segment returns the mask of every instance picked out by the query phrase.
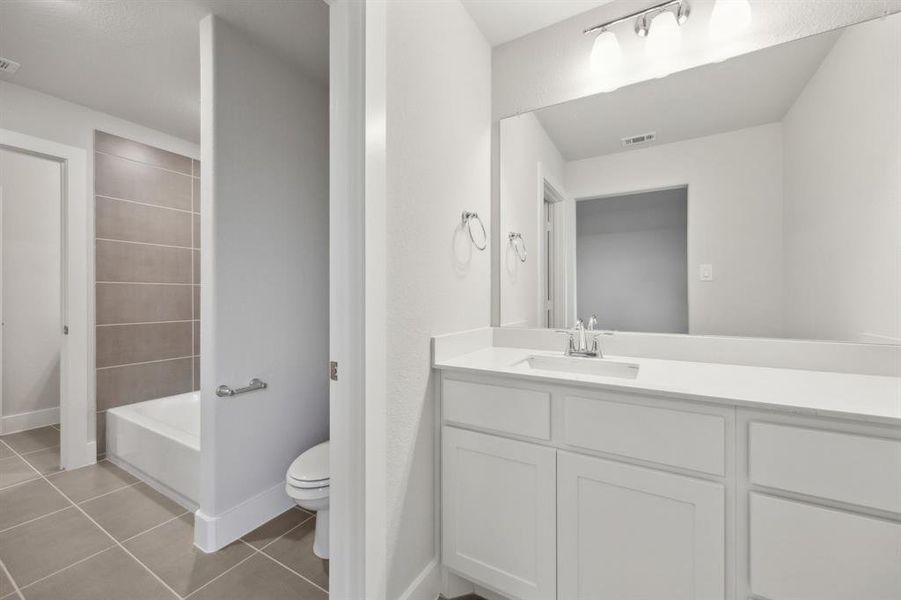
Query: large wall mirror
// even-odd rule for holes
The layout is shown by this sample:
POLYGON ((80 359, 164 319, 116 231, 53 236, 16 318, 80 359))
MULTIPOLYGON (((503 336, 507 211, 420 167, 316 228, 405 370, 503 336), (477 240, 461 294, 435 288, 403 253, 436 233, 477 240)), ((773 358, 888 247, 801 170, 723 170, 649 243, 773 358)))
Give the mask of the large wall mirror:
POLYGON ((504 119, 500 125, 500 298, 502 326, 568 328, 595 315, 601 330, 832 340, 888 344, 901 344, 901 27, 900 13, 646 82, 504 119))

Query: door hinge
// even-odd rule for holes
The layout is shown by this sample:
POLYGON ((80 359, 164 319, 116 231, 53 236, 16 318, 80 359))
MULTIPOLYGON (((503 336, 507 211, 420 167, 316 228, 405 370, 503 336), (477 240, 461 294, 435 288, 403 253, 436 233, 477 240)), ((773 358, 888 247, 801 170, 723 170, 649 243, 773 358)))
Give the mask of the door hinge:
POLYGON ((333 381, 338 381, 338 365, 337 361, 330 361, 329 366, 329 378, 333 381))
POLYGON ((68 325, 64 325, 63 328, 63 333, 64 335, 68 335, 69 333, 69 329, 68 325))

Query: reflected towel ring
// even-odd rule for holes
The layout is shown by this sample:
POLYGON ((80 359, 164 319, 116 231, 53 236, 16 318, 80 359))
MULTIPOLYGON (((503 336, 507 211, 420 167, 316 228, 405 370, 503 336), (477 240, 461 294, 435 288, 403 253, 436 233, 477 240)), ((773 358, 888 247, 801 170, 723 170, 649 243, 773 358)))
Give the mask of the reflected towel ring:
POLYGON ((466 228, 473 245, 480 251, 485 250, 488 242, 486 229, 480 217, 474 212, 464 211, 462 214, 462 227, 466 228), (483 240, 481 244, 476 241, 476 237, 473 233, 472 226, 472 221, 477 221, 481 229, 481 239, 483 240))
POLYGON ((510 232, 508 235, 508 239, 520 261, 524 263, 527 259, 527 250, 521 233, 517 232, 510 232))

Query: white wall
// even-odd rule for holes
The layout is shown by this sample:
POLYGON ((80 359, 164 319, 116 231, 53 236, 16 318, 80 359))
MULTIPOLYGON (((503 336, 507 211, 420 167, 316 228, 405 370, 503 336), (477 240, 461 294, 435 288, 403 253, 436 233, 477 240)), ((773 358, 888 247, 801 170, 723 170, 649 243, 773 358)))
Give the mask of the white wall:
POLYGON ((459 224, 462 210, 477 211, 487 222, 490 209, 490 47, 462 5, 458 1, 422 2, 413 0, 368 4, 367 9, 367 261, 366 377, 367 381, 367 450, 383 451, 367 455, 368 463, 384 460, 382 465, 367 464, 367 534, 384 520, 384 546, 367 550, 367 575, 371 598, 435 598, 438 593, 436 463, 436 410, 430 359, 430 336, 485 326, 489 321, 490 255, 474 249, 459 224))
POLYGON ((783 121, 785 164, 785 269, 784 274, 786 335, 791 337, 901 344, 901 171, 901 14, 887 18, 858 26, 844 32, 783 121))
POLYGON ((688 333, 687 252, 687 190, 683 188, 673 189, 577 202, 576 234, 577 238, 577 313, 587 321, 593 313, 598 316, 598 328, 607 330, 679 333, 688 333))
MULTIPOLYGON (((94 130, 100 130, 194 158, 199 158, 200 153, 198 145, 146 127, 14 84, 0 81, 0 129, 6 129, 84 150, 87 158, 85 173, 86 188, 85 195, 90 205, 84 210, 89 217, 89 231, 84 236, 93 241, 93 187, 94 155, 93 150, 94 130)), ((94 440, 96 423, 94 417, 96 406, 94 392, 95 388, 94 361, 90 356, 86 375, 88 386, 88 440, 94 440)), ((93 290, 90 295, 90 318, 93 319, 93 290)), ((93 286, 93 263, 87 265, 93 286)), ((93 321, 88 324, 89 336, 93 339, 93 321)), ((93 246, 90 253, 93 258, 93 246)))
POLYGON ((782 331, 781 303, 782 221, 782 168, 781 125, 771 124, 711 136, 566 163, 565 185, 570 194, 577 199, 653 190, 688 185, 689 333, 696 335, 780 336, 782 331), (698 271, 701 264, 713 264, 714 281, 699 281, 698 271))
MULTIPOLYGON (((585 28, 657 4, 658 0, 616 0, 610 3, 494 48, 492 60, 492 105, 493 123, 492 156, 492 214, 497 217, 500 205, 500 154, 498 121, 503 118, 686 69, 870 19, 901 10, 901 0, 887 0, 879 2, 824 2, 817 0, 788 0, 752 1, 752 24, 744 34, 727 42, 715 42, 710 39, 708 26, 714 0, 691 0, 692 15, 682 30, 682 45, 663 60, 648 60, 643 47, 644 40, 629 33, 629 25, 623 25, 619 37, 624 58, 621 70, 601 79, 588 68, 593 38, 580 33, 585 28)), ((492 275, 492 324, 501 323, 501 286, 502 268, 500 256, 505 240, 501 239, 500 220, 496 219, 492 244, 494 271, 492 275)))
POLYGON ((61 297, 61 168, 58 162, 0 148, 0 198, 2 217, 2 266, 0 272, 2 279, 2 392, 0 396, 0 415, 7 416, 58 408, 60 395, 61 297))
POLYGON ((195 539, 204 550, 216 549, 292 505, 284 490, 285 474, 291 462, 305 449, 328 438, 328 91, 255 44, 220 19, 209 15, 201 23, 202 254, 201 329, 202 458, 201 494, 195 539), (269 389, 230 398, 215 396, 217 385, 244 386, 254 376, 268 383, 269 389))
POLYGON ((500 122, 500 133, 504 151, 501 156, 500 179, 501 192, 500 232, 503 243, 500 255, 501 265, 501 307, 502 324, 524 327, 540 327, 542 322, 538 293, 542 288, 539 250, 544 242, 539 233, 543 198, 542 184, 539 180, 539 164, 543 174, 563 185, 564 159, 534 114, 526 113, 500 122), (531 252, 525 263, 520 262, 507 240, 508 232, 521 232, 527 249, 531 252))

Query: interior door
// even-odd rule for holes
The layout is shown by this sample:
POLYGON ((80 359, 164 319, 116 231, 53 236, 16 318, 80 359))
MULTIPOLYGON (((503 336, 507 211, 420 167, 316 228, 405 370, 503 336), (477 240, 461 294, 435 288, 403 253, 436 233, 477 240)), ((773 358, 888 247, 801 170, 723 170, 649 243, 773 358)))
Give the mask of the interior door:
POLYGON ((640 600, 664 598, 668 600, 706 600, 723 599, 725 590, 724 487, 719 484, 620 463, 562 452, 558 456, 558 598, 569 600, 640 600))

